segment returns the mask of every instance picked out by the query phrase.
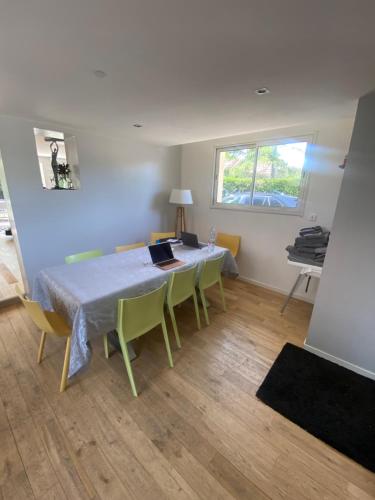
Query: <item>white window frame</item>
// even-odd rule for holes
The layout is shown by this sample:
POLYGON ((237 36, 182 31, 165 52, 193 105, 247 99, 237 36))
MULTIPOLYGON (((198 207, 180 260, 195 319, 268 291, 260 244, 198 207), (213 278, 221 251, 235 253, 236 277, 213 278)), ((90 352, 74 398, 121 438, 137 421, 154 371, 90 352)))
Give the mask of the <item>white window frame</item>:
MULTIPOLYGON (((214 166, 213 185, 210 208, 218 209, 265 213, 300 216, 304 215, 306 201, 308 189, 311 154, 312 147, 315 143, 316 133, 311 133, 306 135, 276 138, 245 143, 238 143, 230 145, 218 145, 214 147, 214 166), (307 142, 304 165, 302 169, 301 178, 299 204, 298 208, 274 207, 268 207, 249 205, 239 205, 217 202, 217 197, 219 170, 219 163, 220 153, 224 151, 237 149, 250 148, 258 148, 265 145, 276 145, 293 143, 294 142, 307 142)), ((254 182, 256 178, 256 167, 254 173, 254 182)), ((256 156, 258 155, 258 151, 256 151, 256 156)))

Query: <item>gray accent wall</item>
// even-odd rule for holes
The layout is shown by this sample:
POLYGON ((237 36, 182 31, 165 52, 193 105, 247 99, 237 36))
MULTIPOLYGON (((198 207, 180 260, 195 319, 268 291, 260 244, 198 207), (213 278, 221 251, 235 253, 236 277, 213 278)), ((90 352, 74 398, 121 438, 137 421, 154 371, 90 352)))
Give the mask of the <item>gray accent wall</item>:
POLYGON ((28 281, 31 286, 37 272, 43 268, 64 263, 64 256, 100 247, 106 253, 113 253, 116 245, 148 240, 151 230, 172 230, 174 226, 175 208, 168 203, 170 190, 180 185, 180 147, 161 147, 131 140, 118 140, 64 128, 58 125, 48 125, 14 117, 0 116, 0 149, 23 261, 28 281), (81 185, 81 189, 76 191, 46 191, 42 187, 33 131, 35 126, 74 134, 77 140, 81 185))
POLYGON ((317 295, 306 345, 309 350, 318 350, 325 356, 369 376, 375 376, 375 91, 360 99, 353 132, 347 164, 340 192, 327 255, 320 286, 317 295))

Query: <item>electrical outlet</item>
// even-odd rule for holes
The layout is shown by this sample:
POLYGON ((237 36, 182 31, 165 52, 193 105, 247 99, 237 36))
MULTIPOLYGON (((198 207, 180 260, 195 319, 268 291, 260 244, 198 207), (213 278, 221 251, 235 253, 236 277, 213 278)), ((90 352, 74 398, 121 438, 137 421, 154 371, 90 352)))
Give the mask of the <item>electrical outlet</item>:
POLYGON ((317 214, 315 213, 311 213, 310 215, 309 213, 308 220, 311 222, 316 222, 317 220, 317 214))

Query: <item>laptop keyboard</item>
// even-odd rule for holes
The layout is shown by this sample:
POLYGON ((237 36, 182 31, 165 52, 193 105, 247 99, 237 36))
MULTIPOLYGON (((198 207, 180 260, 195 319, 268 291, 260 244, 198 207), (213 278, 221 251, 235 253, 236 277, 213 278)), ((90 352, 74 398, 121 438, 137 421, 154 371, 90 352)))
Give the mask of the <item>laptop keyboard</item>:
POLYGON ((166 261, 162 263, 156 264, 160 267, 168 266, 168 265, 178 262, 178 259, 172 259, 167 261, 166 261))

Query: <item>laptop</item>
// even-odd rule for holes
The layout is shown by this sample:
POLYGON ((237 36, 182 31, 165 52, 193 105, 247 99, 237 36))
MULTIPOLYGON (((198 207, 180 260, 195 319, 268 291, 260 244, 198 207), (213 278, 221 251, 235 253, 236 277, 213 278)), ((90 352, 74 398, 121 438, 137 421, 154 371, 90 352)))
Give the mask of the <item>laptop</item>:
POLYGON ((196 234, 192 233, 185 232, 181 232, 181 238, 183 245, 199 249, 206 247, 206 245, 198 243, 198 238, 196 234))
POLYGON ((173 252, 171 246, 169 242, 159 243, 160 244, 149 245, 148 247, 153 264, 163 270, 166 270, 180 266, 184 264, 184 262, 174 258, 173 252))

